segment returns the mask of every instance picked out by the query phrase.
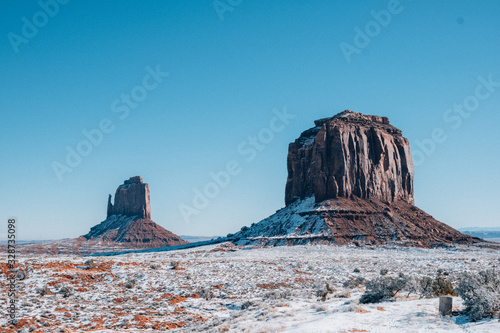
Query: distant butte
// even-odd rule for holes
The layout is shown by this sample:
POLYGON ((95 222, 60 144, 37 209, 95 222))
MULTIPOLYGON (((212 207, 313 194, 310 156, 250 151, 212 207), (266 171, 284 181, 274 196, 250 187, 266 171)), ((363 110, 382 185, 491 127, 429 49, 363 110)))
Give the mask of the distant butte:
POLYGON ((81 237, 94 241, 99 240, 123 243, 132 248, 152 248, 184 244, 188 243, 178 236, 155 223, 151 219, 150 196, 148 183, 143 183, 141 176, 136 176, 125 180, 123 184, 118 187, 115 193, 115 200, 114 205, 111 201, 111 194, 108 198, 107 215, 106 220, 91 228, 88 234, 81 237))
POLYGON ((408 246, 429 247, 442 245, 474 243, 481 240, 464 234, 437 220, 414 205, 413 189, 414 171, 409 143, 402 135, 401 130, 391 125, 388 118, 346 110, 332 117, 316 120, 313 127, 303 132, 300 137, 289 145, 287 161, 288 174, 285 191, 285 207, 269 217, 230 236, 239 244, 261 243, 267 245, 277 245, 315 243, 370 245, 393 244, 408 246))

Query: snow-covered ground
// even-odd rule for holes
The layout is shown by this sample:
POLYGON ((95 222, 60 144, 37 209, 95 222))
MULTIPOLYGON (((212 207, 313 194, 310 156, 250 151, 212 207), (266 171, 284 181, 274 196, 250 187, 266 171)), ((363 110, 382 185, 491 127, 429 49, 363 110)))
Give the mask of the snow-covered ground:
MULTIPOLYGON (((61 255, 57 256, 20 256, 21 268, 28 270, 28 277, 17 282, 19 298, 18 326, 11 330, 7 324, 6 310, 7 294, 5 276, 1 280, 2 313, 0 325, 5 332, 111 332, 162 332, 168 330, 175 332, 422 332, 430 331, 500 332, 499 318, 470 323, 465 316, 441 317, 438 312, 438 298, 422 299, 415 296, 402 295, 395 300, 372 304, 358 304, 365 286, 345 287, 343 282, 361 277, 372 279, 379 276, 382 269, 387 269, 389 276, 398 274, 435 276, 438 269, 446 270, 453 282, 465 271, 473 272, 500 266, 500 254, 498 250, 472 247, 460 247, 452 249, 375 248, 340 247, 319 245, 261 248, 235 246, 229 243, 168 252, 123 255, 111 257, 93 257, 97 268, 85 269, 84 263, 89 257, 61 255), (316 292, 328 285, 334 290, 322 301, 316 292), (48 285, 49 293, 43 296, 36 289, 48 285), (67 298, 58 292, 69 286, 70 294, 67 298), (172 261, 180 263, 172 269, 172 261)), ((454 310, 462 309, 461 298, 454 297, 454 310)), ((4 263, 1 270, 4 275, 6 268, 4 263)))

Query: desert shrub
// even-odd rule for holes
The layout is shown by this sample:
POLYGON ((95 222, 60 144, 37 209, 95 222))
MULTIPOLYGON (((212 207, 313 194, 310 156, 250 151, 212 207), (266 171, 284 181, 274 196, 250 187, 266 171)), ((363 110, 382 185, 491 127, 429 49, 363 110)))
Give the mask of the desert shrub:
POLYGON ((217 328, 218 332, 229 332, 231 327, 231 324, 230 323, 226 323, 217 328))
POLYGON ((437 277, 434 279, 433 286, 433 292, 436 297, 438 296, 447 295, 456 296, 456 294, 454 289, 451 283, 451 281, 442 277, 437 277))
POLYGON ((387 275, 389 271, 387 271, 389 270, 384 268, 380 270, 380 275, 383 276, 387 275))
POLYGON ((132 280, 128 280, 125 284, 125 287, 128 289, 132 289, 136 284, 137 281, 134 279, 130 279, 132 280))
POLYGON ((44 285, 44 286, 40 288, 36 288, 35 292, 41 296, 44 296, 51 293, 50 290, 47 285, 44 285))
POLYGON ((456 289, 457 294, 464 300, 465 309, 464 312, 471 320, 476 321, 486 317, 490 317, 496 312, 500 311, 500 276, 499 272, 491 269, 491 270, 482 271, 478 274, 466 273, 460 280, 459 284, 456 289))
POLYGON ((344 287, 353 289, 362 285, 366 282, 366 279, 363 277, 357 277, 356 279, 352 279, 346 280, 343 284, 344 287))
POLYGON ((455 296, 456 294, 450 280, 446 279, 439 275, 433 278, 426 276, 420 279, 419 283, 421 290, 421 296, 427 298, 431 298, 440 296, 445 295, 450 295, 455 296))
POLYGON ((408 297, 412 294, 419 295, 421 295, 421 290, 420 279, 414 275, 406 276, 402 273, 400 273, 399 276, 400 278, 405 280, 405 284, 403 289, 401 290, 406 293, 406 297, 408 297))
POLYGON ((88 259, 90 260, 85 261, 84 265, 85 265, 87 269, 92 269, 96 268, 96 267, 95 263, 93 259, 88 259))
POLYGON ((322 283, 318 285, 316 285, 316 291, 315 293, 318 298, 322 301, 326 301, 326 298, 328 294, 333 292, 335 290, 327 283, 322 283))
POLYGON ((73 294, 73 288, 69 286, 62 286, 58 292, 58 293, 62 294, 65 299, 73 294))
POLYGON ((210 288, 206 287, 208 288, 203 288, 197 291, 197 293, 198 295, 206 300, 212 299, 214 297, 214 293, 213 292, 210 288))
POLYGON ((159 266, 156 264, 151 264, 149 267, 154 270, 158 269, 159 266))
POLYGON ((172 269, 176 269, 179 265, 179 262, 176 261, 172 261, 170 264, 170 265, 172 269))
POLYGON ((407 292, 406 298, 412 294, 417 294, 423 297, 429 298, 436 297, 443 295, 456 295, 450 280, 447 279, 442 276, 442 271, 434 278, 426 276, 419 278, 413 276, 407 276, 403 273, 399 273, 397 278, 390 277, 383 275, 381 270, 381 277, 366 283, 366 291, 362 296, 360 302, 363 303, 375 303, 385 299, 389 299, 393 297, 399 292, 407 292))
POLYGON ((277 300, 280 299, 285 299, 291 296, 291 292, 288 290, 283 291, 277 290, 273 290, 271 291, 266 293, 263 297, 265 299, 277 300))
POLYGON ((27 270, 19 269, 19 271, 17 273, 17 277, 19 280, 23 280, 27 278, 28 277, 28 273, 27 270))
POLYGON ((366 289, 365 293, 361 296, 360 303, 364 304, 369 303, 376 303, 382 301, 380 300, 389 299, 395 296, 399 291, 403 290, 406 285, 407 280, 405 277, 401 278, 401 277, 396 278, 388 277, 382 276, 384 277, 377 278, 366 283, 366 289))
POLYGON ((352 271, 355 273, 360 273, 360 269, 358 268, 356 268, 352 271))
POLYGON ((244 301, 246 302, 243 302, 241 306, 241 310, 245 310, 249 308, 253 305, 253 303, 249 301, 244 301))
POLYGON ((351 296, 351 294, 347 291, 341 291, 343 292, 339 292, 333 295, 333 297, 340 298, 350 298, 351 296))
POLYGON ((320 305, 316 303, 317 304, 313 304, 312 309, 316 310, 318 312, 326 312, 328 309, 328 307, 324 305, 320 305))

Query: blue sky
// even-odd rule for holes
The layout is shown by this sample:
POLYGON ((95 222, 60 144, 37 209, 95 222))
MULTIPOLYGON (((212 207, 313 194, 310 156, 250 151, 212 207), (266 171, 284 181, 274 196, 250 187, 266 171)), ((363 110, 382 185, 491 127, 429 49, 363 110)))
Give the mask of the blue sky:
POLYGON ((345 109, 389 117, 410 141, 413 153, 419 156, 415 179, 415 204, 452 227, 499 226, 499 177, 500 36, 500 1, 237 1, 68 1, 9 1, 0 2, 0 105, 1 111, 0 154, 1 158, 0 219, 18 218, 18 239, 53 239, 80 236, 105 218, 107 195, 130 176, 141 175, 150 186, 153 221, 178 234, 224 235, 265 218, 284 205, 287 147, 316 119, 331 116, 345 109), (229 161, 238 165, 228 184, 218 190, 187 219, 181 214, 182 207, 193 207, 194 194, 212 181, 210 174, 225 170, 229 161), (69 171, 54 172, 54 165, 66 165, 67 148, 87 154, 69 171), (91 132, 102 124, 108 132, 94 137, 95 144, 87 145, 83 131, 91 132), (251 137, 266 139, 252 155, 249 151, 251 137), (284 124, 273 120, 277 113, 291 115, 284 124), (272 122, 279 125, 279 131, 269 131, 272 122))

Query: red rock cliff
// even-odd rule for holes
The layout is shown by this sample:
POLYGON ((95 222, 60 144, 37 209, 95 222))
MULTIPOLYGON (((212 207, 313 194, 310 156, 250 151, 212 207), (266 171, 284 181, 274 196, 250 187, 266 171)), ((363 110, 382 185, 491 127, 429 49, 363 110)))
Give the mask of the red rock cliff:
POLYGON ((363 114, 347 110, 329 118, 315 120, 315 127, 303 132, 299 138, 289 145, 289 149, 287 161, 288 173, 285 195, 286 206, 298 199, 303 199, 314 195, 316 202, 341 197, 348 198, 357 197, 365 199, 372 198, 388 202, 401 200, 413 205, 413 167, 408 140, 403 137, 401 131, 389 124, 389 119, 385 117, 363 115, 363 114))
POLYGON ((141 218, 151 218, 150 197, 148 184, 145 184, 140 176, 136 176, 130 178, 117 188, 115 195, 114 206, 111 202, 111 194, 108 198, 108 202, 107 217, 114 215, 137 216, 141 218))

